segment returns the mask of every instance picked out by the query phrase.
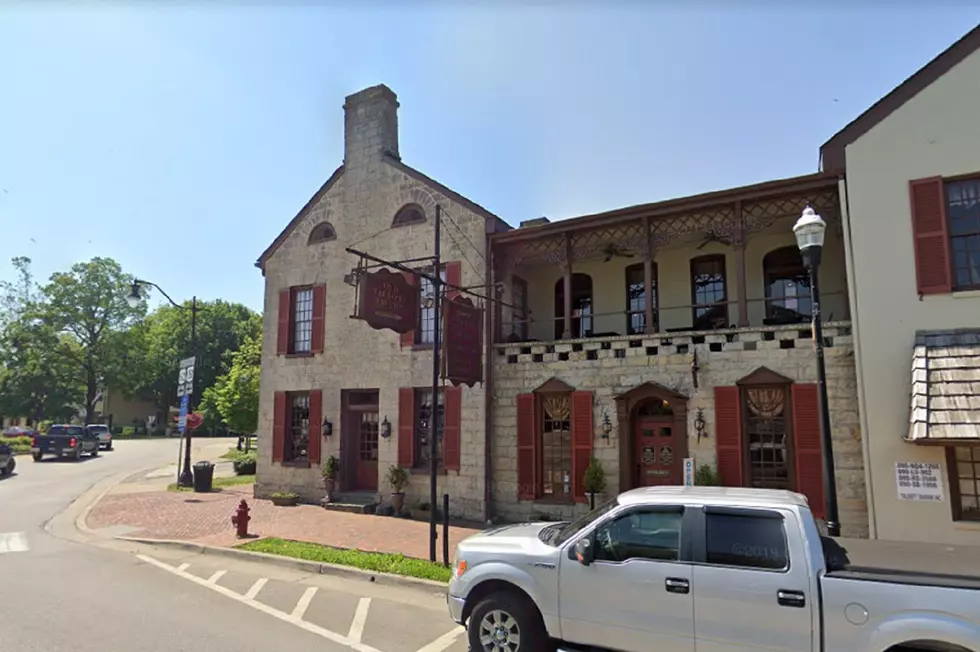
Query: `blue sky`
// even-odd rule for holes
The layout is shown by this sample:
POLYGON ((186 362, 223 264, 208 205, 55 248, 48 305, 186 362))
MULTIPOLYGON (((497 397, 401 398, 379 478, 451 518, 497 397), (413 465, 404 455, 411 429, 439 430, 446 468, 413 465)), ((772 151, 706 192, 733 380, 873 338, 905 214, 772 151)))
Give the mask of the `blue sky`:
POLYGON ((262 309, 262 277, 252 263, 343 159, 343 98, 360 88, 384 82, 400 96, 400 150, 405 161, 514 223, 543 214, 553 219, 816 171, 818 147, 822 142, 980 21, 980 8, 966 2, 916 9, 912 3, 818 3, 792 10, 777 2, 738 3, 740 10, 725 11, 721 2, 553 3, 447 3, 377 3, 375 11, 354 10, 356 3, 287 3, 277 8, 270 2, 123 5, 117 2, 4 4, 0 15, 0 277, 10 278, 9 257, 28 254, 39 278, 95 255, 116 257, 127 271, 160 284, 175 300, 224 298, 262 309))

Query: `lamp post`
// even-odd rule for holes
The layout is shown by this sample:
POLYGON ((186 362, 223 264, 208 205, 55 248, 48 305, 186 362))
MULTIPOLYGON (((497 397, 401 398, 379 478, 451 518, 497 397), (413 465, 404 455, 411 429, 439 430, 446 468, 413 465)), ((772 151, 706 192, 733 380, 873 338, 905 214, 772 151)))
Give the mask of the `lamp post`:
MULTIPOLYGON (((195 295, 192 299, 190 309, 176 302, 156 284, 145 280, 133 279, 130 293, 127 297, 127 301, 130 306, 135 308, 142 299, 140 290, 142 285, 155 288, 167 299, 172 306, 181 310, 190 310, 191 318, 190 351, 192 356, 197 360, 197 349, 196 326, 198 307, 195 295)), ((184 440, 183 464, 178 479, 178 486, 188 487, 193 486, 193 475, 191 469, 191 454, 192 430, 185 427, 184 440)), ((190 385, 188 412, 193 408, 195 383, 193 377, 190 385)))
POLYGON ((834 537, 840 536, 834 460, 830 426, 820 308, 819 277, 819 270, 827 223, 808 205, 794 226, 793 230, 805 266, 809 272, 811 293, 812 334, 817 361, 819 413, 819 423, 823 464, 822 469, 828 535, 834 537))

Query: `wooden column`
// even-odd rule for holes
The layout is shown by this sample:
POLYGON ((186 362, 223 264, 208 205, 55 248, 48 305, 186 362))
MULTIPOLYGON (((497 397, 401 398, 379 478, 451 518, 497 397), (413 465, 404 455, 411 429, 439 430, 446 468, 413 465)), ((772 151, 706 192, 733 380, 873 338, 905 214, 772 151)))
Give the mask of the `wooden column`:
POLYGON ((738 308, 738 327, 749 327, 745 257, 746 236, 741 203, 736 201, 734 208, 734 218, 735 222, 732 237, 732 241, 735 254, 737 276, 738 308))
POLYGON ((572 338, 572 255, 571 236, 567 232, 564 237, 565 241, 564 280, 564 303, 563 307, 564 327, 562 336, 563 340, 572 338))
POLYGON ((646 243, 644 263, 644 283, 645 305, 645 327, 644 332, 648 334, 656 333, 657 329, 654 323, 653 300, 653 259, 654 253, 651 238, 651 231, 650 218, 645 216, 644 221, 645 244, 646 243))

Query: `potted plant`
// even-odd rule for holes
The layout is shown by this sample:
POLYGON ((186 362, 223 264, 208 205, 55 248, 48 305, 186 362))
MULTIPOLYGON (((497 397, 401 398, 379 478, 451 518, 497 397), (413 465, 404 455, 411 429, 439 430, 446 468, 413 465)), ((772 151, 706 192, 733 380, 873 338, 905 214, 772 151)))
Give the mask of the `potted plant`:
POLYGON ((393 465, 388 468, 387 481, 392 490, 391 499, 391 504, 397 514, 403 510, 405 497, 404 490, 409 482, 409 476, 407 471, 403 468, 393 465))
POLYGON ((324 483, 325 493, 324 503, 332 503, 333 497, 336 485, 336 480, 340 470, 340 460, 335 456, 329 456, 326 460, 322 468, 322 475, 324 483))
POLYGON ((298 504, 299 497, 298 494, 291 492, 276 492, 271 495, 271 499, 274 505, 279 506, 294 506, 298 504))
POLYGON ((605 480, 603 470, 600 464, 593 455, 585 472, 584 481, 584 486, 585 492, 590 496, 590 508, 595 509, 597 495, 600 503, 604 501, 605 480))

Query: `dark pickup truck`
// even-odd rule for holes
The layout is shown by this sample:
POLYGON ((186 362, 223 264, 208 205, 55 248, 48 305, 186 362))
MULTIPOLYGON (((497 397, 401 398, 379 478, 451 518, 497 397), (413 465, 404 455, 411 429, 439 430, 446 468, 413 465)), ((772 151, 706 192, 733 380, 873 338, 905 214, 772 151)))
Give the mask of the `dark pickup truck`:
POLYGON ((16 465, 11 447, 7 444, 0 441, 0 477, 10 475, 13 473, 16 465))
POLYGON ((40 461, 44 455, 54 455, 60 457, 68 457, 79 460, 83 454, 90 454, 93 458, 99 455, 100 444, 97 434, 89 432, 85 427, 72 425, 52 425, 45 434, 38 434, 33 437, 31 451, 35 462, 40 461))

